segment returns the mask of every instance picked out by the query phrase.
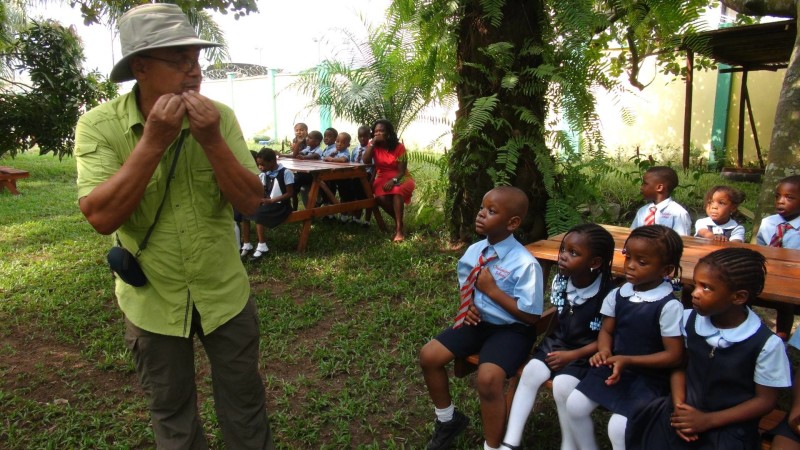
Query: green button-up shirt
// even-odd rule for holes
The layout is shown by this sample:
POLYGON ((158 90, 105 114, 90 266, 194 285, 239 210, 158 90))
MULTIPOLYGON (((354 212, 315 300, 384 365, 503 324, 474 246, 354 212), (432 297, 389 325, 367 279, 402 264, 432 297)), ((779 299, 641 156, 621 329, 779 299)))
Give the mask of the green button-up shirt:
MULTIPOLYGON (((250 290, 247 274, 239 258, 232 217, 232 208, 221 192, 210 163, 201 147, 189 132, 188 120, 184 119, 182 133, 186 136, 161 214, 145 249, 138 259, 149 281, 144 287, 136 288, 117 279, 115 291, 121 310, 135 326, 159 334, 187 337, 190 331, 193 305, 199 311, 204 333, 210 333, 242 310, 248 299, 250 290)), ((77 124, 75 152, 78 172, 78 198, 84 197, 120 169, 142 136, 145 120, 136 105, 136 89, 95 108, 83 115, 77 124)), ((176 139, 149 180, 143 199, 131 216, 115 233, 125 248, 135 254, 147 231, 165 194, 167 178, 177 144, 176 139)), ((233 111, 225 105, 214 102, 220 113, 221 133, 239 162, 257 175, 258 170, 248 149, 233 111)))

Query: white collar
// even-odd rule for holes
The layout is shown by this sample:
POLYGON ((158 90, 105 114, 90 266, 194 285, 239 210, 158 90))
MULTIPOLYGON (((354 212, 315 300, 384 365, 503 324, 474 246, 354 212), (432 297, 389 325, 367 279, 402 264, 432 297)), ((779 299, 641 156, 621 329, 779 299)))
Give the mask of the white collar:
POLYGON ((658 286, 648 291, 635 291, 633 285, 627 282, 620 288, 620 293, 623 297, 627 297, 632 303, 653 302, 660 300, 673 292, 672 286, 669 282, 665 281, 658 286))
POLYGON ((671 197, 669 197, 657 204, 656 205, 653 201, 652 205, 656 207, 658 211, 663 211, 672 201, 671 197))
POLYGON ((568 280, 566 288, 566 297, 571 304, 577 306, 581 305, 596 295, 600 288, 601 280, 602 277, 598 274, 594 281, 588 286, 583 288, 578 288, 574 286, 571 279, 568 280))
POLYGON ((725 348, 735 343, 744 341, 756 333, 762 323, 760 318, 749 308, 747 308, 748 314, 745 320, 736 327, 728 329, 720 329, 714 326, 710 317, 706 317, 696 314, 695 323, 695 332, 709 341, 714 341, 709 338, 717 338, 717 347, 725 348))
POLYGON ((737 227, 738 223, 736 221, 729 217, 729 221, 725 223, 720 225, 715 222, 709 217, 707 217, 708 221, 709 221, 710 225, 724 229, 737 227))

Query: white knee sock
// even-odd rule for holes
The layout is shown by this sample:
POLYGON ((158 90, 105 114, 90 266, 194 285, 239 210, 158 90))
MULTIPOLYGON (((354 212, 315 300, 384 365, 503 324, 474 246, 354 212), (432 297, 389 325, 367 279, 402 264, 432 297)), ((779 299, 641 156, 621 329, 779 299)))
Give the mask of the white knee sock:
POLYGON ((567 400, 581 380, 570 375, 557 375, 553 381, 553 394, 557 409, 557 413, 559 418, 559 422, 562 435, 561 450, 573 450, 577 448, 570 425, 570 421, 566 406, 567 400))
POLYGON ((578 390, 574 390, 569 396, 566 403, 566 407, 569 418, 569 428, 573 439, 578 449, 585 450, 597 450, 597 443, 596 442, 591 414, 598 404, 591 400, 578 390))
POLYGON ((516 446, 521 443, 524 428, 530 413, 534 405, 537 393, 540 386, 549 379, 551 372, 545 363, 537 359, 532 359, 525 367, 521 376, 520 381, 513 399, 508 422, 507 428, 503 442, 516 446))
POLYGON ((627 423, 627 417, 617 414, 613 414, 610 419, 608 425, 608 435, 612 445, 613 450, 625 450, 625 434, 627 423))

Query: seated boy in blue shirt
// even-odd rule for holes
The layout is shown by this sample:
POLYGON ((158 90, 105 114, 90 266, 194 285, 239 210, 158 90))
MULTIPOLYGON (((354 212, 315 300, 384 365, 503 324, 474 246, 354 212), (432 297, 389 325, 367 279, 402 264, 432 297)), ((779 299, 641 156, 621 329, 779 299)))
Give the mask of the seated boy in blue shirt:
POLYGON ((800 249, 800 175, 793 175, 780 180, 775 190, 775 207, 776 213, 762 219, 757 236, 757 244, 761 245, 795 249, 800 249))
POLYGON ((330 127, 324 131, 323 136, 323 142, 325 146, 323 150, 322 157, 323 158, 336 154, 337 150, 335 142, 338 135, 338 131, 334 128, 330 127))
POLYGON ((469 423, 467 417, 455 409, 450 394, 446 365, 455 359, 479 352, 480 356, 477 378, 486 448, 500 448, 505 425, 506 405, 503 393, 505 379, 514 375, 522 364, 527 361, 535 338, 534 324, 541 315, 543 307, 543 277, 540 265, 527 249, 514 238, 513 233, 520 225, 527 212, 528 202, 526 194, 518 188, 504 186, 490 190, 484 197, 476 219, 476 232, 487 237, 469 247, 458 263, 457 269, 462 301, 455 323, 426 344, 420 352, 420 364, 428 391, 434 405, 436 417, 434 434, 427 446, 428 450, 448 448, 469 423))
POLYGON ((653 166, 647 170, 643 176, 640 191, 644 199, 650 202, 638 210, 630 229, 637 228, 641 226, 658 224, 663 225, 672 229, 682 236, 689 236, 692 224, 689 212, 671 198, 671 194, 678 185, 678 175, 672 168, 665 166, 653 166))

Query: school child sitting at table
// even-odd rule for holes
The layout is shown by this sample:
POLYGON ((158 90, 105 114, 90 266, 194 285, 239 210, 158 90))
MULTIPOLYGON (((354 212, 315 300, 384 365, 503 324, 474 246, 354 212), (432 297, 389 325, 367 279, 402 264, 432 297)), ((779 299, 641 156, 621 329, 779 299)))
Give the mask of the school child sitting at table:
MULTIPOLYGON (((320 146, 323 136, 319 131, 313 129, 306 138, 307 145, 305 149, 301 150, 296 156, 288 155, 281 155, 287 157, 306 160, 314 160, 321 159, 323 151, 320 146)), ((292 202, 295 210, 297 206, 296 201, 296 196, 298 192, 301 194, 305 207, 310 208, 307 204, 308 196, 308 190, 313 181, 313 176, 307 173, 297 173, 295 176, 295 197, 292 202)))
POLYGON ((699 260, 694 272, 695 287, 692 293, 693 308, 683 311, 683 326, 687 355, 685 363, 671 374, 671 394, 653 402, 631 421, 627 448, 647 450, 672 449, 760 449, 759 419, 776 407, 779 389, 791 385, 789 362, 782 342, 747 305, 759 296, 765 282, 766 270, 764 255, 749 249, 732 247, 712 252, 699 260))
MULTIPOLYGON (((775 189, 774 202, 776 213, 762 219, 756 237, 756 243, 760 245, 793 249, 800 249, 800 198, 800 175, 794 175, 781 179, 775 189)), ((794 316, 792 305, 779 304, 775 306, 777 312, 776 323, 776 329, 780 337, 785 340, 788 336, 788 331, 792 328, 794 316)))
MULTIPOLYGON (((771 430, 765 431, 764 436, 772 436, 772 448, 776 450, 800 450, 800 367, 795 366, 792 387, 792 391, 793 401, 789 411, 782 421, 776 427, 771 430)), ((800 350, 800 330, 797 330, 792 336, 787 343, 789 347, 800 350)))
POLYGON ((525 366, 512 403, 507 427, 501 448, 511 450, 520 449, 524 428, 535 401, 539 387, 549 379, 553 379, 553 392, 562 433, 562 449, 574 448, 566 408, 566 400, 589 369, 588 358, 597 352, 597 337, 601 322, 600 309, 604 299, 613 286, 611 268, 614 250, 614 240, 610 233, 599 225, 590 223, 578 225, 569 230, 563 239, 559 250, 558 273, 553 281, 551 291, 551 302, 558 310, 558 329, 542 341, 535 351, 533 359, 525 366))
MULTIPOLYGON (((277 155, 272 149, 264 147, 257 153, 256 162, 261 173, 259 175, 264 186, 264 197, 261 201, 261 205, 252 219, 256 221, 256 229, 258 240, 258 244, 254 252, 249 259, 250 263, 258 261, 269 251, 265 237, 268 230, 276 227, 282 223, 292 211, 290 200, 294 192, 294 177, 292 172, 277 163, 277 155)), ((242 232, 246 239, 246 244, 243 245, 241 255, 243 259, 253 247, 249 242, 249 221, 245 220, 242 224, 242 232)))
POLYGON ((323 136, 323 142, 325 146, 322 153, 322 158, 336 154, 337 150, 336 148, 335 141, 338 135, 338 131, 334 128, 330 127, 324 131, 323 136))
POLYGON ((569 430, 578 449, 597 449, 591 412, 601 405, 613 413, 608 424, 608 436, 614 450, 624 449, 627 421, 653 400, 669 393, 669 371, 681 363, 683 356, 683 342, 680 329, 683 307, 673 294, 673 285, 664 278, 680 276, 680 262, 684 243, 675 231, 662 224, 635 228, 625 242, 623 250, 626 283, 619 288, 612 290, 603 302, 601 313, 604 317, 597 340, 598 351, 590 359, 591 368, 567 399, 566 405, 569 417, 569 430))
POLYGON ((496 449, 500 446, 505 421, 506 407, 503 391, 505 379, 514 375, 527 358, 535 339, 535 329, 533 325, 543 312, 543 277, 540 265, 527 249, 514 238, 513 233, 520 225, 528 207, 528 198, 522 190, 514 187, 502 186, 491 190, 483 197, 482 204, 476 218, 475 231, 487 238, 470 246, 459 261, 457 268, 461 297, 461 304, 454 324, 423 346, 420 352, 420 364, 428 391, 435 408, 436 419, 433 435, 427 446, 428 450, 447 449, 467 426, 469 419, 454 407, 451 397, 446 366, 457 357, 463 357, 480 352, 480 364, 477 370, 477 380, 486 449, 496 449))
POLYGON ((291 143, 290 150, 290 154, 293 156, 297 156, 301 150, 305 149, 307 145, 306 139, 308 134, 308 126, 304 123, 297 123, 294 127, 294 137, 291 143))
POLYGON ((634 229, 641 226, 659 224, 672 229, 682 236, 686 236, 690 234, 692 222, 689 213, 679 204, 671 198, 671 194, 678 185, 678 175, 672 168, 665 166, 653 166, 647 170, 643 176, 640 191, 644 199, 650 202, 638 210, 630 228, 634 229))
MULTIPOLYGON (((351 138, 348 132, 342 132, 337 134, 334 144, 334 151, 331 153, 327 152, 323 157, 323 161, 330 162, 348 163, 350 159, 349 147, 351 138)), ((327 183, 332 193, 336 194, 337 192, 342 202, 352 201, 352 195, 350 194, 351 184, 350 180, 339 180, 337 181, 329 181, 327 183)), ((335 218, 345 223, 350 221, 351 216, 343 214, 336 214, 335 218)))
POLYGON ((732 241, 737 242, 743 242, 745 237, 745 231, 744 227, 731 218, 737 212, 738 206, 744 201, 744 194, 737 189, 727 186, 718 185, 709 189, 704 198, 705 210, 707 217, 698 219, 695 225, 695 236, 722 242, 732 241))
POLYGON ((775 190, 775 206, 776 214, 763 218, 757 234, 757 244, 794 249, 800 249, 800 175, 793 175, 780 180, 775 190))
MULTIPOLYGON (((350 162, 362 164, 364 153, 371 137, 371 131, 369 126, 363 125, 357 129, 357 140, 358 144, 351 152, 350 162)), ((352 200, 359 200, 367 198, 366 193, 359 179, 352 179, 350 185, 352 200)), ((359 210, 351 213, 352 218, 352 222, 366 227, 370 224, 362 218, 363 210, 359 210)), ((371 166, 366 168, 368 177, 371 183, 373 169, 371 166)))

